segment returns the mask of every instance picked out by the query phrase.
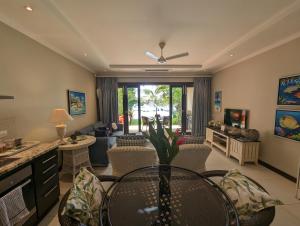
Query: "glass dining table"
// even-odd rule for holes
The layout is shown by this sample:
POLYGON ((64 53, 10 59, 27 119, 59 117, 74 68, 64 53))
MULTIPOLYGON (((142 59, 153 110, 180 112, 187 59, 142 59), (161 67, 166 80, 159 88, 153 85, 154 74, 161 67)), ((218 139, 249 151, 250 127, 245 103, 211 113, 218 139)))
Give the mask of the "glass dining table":
POLYGON ((101 225, 118 226, 215 226, 232 226, 239 225, 238 216, 234 206, 226 194, 211 180, 195 172, 181 168, 171 166, 162 165, 158 166, 148 167, 136 170, 123 176, 110 187, 101 207, 101 225))

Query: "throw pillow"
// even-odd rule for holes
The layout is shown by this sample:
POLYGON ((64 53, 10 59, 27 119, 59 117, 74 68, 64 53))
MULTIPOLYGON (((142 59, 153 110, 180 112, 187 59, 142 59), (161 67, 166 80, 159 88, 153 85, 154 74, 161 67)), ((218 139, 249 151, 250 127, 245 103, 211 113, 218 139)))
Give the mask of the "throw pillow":
POLYGON ((102 193, 104 190, 99 179, 85 168, 81 168, 79 173, 76 177, 65 206, 62 214, 64 214, 78 221, 83 224, 90 226, 94 226, 99 225, 99 210, 102 198, 102 193))
POLYGON ((229 171, 219 183, 220 187, 226 192, 235 205, 239 215, 240 220, 247 220, 255 213, 266 208, 282 204, 282 202, 273 198, 261 188, 252 181, 245 176, 240 173, 237 169, 229 171))
POLYGON ((140 135, 124 135, 126 136, 121 136, 117 137, 116 142, 118 147, 119 146, 145 146, 146 140, 144 136, 140 135))
POLYGON ((118 130, 118 128, 117 124, 113 122, 111 125, 111 126, 113 130, 113 131, 118 130))
POLYGON ((203 144, 204 141, 204 137, 200 137, 188 135, 183 135, 185 136, 180 136, 182 137, 184 141, 183 143, 186 144, 203 144))

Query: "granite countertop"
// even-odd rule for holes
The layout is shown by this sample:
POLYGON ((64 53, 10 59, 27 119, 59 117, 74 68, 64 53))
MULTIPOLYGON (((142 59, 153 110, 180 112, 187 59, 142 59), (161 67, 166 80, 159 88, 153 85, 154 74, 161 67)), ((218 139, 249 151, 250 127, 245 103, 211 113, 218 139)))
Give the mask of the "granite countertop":
POLYGON ((3 159, 2 159, 4 162, 3 166, 0 166, 0 176, 3 174, 8 172, 22 165, 27 163, 45 153, 54 149, 58 147, 58 142, 54 142, 50 143, 42 143, 38 145, 31 148, 8 157, 3 157, 3 159), (9 163, 5 164, 5 162, 6 161, 9 163))

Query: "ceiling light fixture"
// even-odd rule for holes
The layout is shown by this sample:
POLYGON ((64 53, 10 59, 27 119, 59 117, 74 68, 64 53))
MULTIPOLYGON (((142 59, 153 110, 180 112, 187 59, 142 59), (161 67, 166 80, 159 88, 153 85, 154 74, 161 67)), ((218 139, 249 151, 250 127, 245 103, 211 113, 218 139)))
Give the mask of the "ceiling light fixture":
POLYGON ((230 53, 230 57, 233 57, 235 55, 231 54, 230 53))
POLYGON ((30 6, 29 5, 25 6, 25 9, 28 11, 32 12, 33 10, 34 9, 30 6))
POLYGON ((86 53, 84 53, 84 56, 87 57, 89 55, 86 53))

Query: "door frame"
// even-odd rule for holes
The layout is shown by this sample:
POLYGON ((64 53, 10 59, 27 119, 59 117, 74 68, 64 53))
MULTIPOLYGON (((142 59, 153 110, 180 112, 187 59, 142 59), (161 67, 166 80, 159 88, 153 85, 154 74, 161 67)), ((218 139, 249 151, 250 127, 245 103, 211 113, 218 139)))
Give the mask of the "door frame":
POLYGON ((187 87, 193 87, 195 83, 191 82, 184 83, 178 82, 145 82, 142 82, 138 83, 118 83, 118 87, 123 89, 123 103, 124 125, 124 133, 127 134, 131 131, 129 131, 128 112, 128 97, 127 88, 137 88, 138 92, 138 131, 141 131, 141 107, 140 86, 143 85, 169 85, 170 87, 169 92, 170 96, 169 101, 170 127, 171 129, 172 127, 172 88, 181 87, 182 89, 182 106, 181 125, 181 129, 182 133, 186 133, 187 125, 186 127, 187 121, 186 109, 187 105, 187 87))
POLYGON ((137 88, 138 93, 138 131, 141 131, 141 117, 140 94, 140 86, 135 84, 128 84, 121 86, 119 84, 119 88, 122 87, 123 89, 123 105, 124 123, 124 133, 127 134, 130 132, 129 129, 128 112, 128 88, 137 88))

